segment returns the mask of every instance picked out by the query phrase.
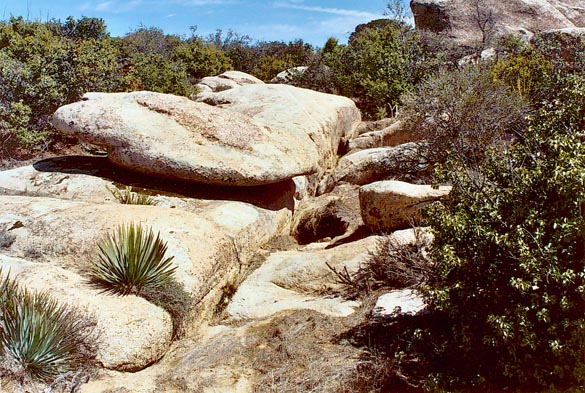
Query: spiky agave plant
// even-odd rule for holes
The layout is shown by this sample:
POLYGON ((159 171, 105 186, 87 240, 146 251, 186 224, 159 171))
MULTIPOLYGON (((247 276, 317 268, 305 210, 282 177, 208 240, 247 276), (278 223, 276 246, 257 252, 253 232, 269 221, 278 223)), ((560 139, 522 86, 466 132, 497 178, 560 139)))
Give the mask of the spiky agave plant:
POLYGON ((92 267, 92 276, 96 283, 108 291, 124 295, 131 294, 139 295, 143 288, 153 289, 162 287, 170 281, 176 269, 172 264, 173 257, 164 258, 168 245, 160 239, 160 233, 155 235, 152 229, 145 229, 140 225, 131 224, 121 225, 112 233, 103 238, 98 245, 99 250, 97 258, 92 267))
POLYGON ((95 356, 95 347, 91 341, 93 337, 93 321, 89 317, 66 305, 61 305, 46 292, 31 292, 19 286, 7 276, 0 281, 0 358, 3 371, 22 381, 27 378, 48 382, 63 373, 78 369, 85 364, 90 363, 95 356))
POLYGON ((132 191, 132 187, 128 186, 123 190, 120 190, 116 188, 111 188, 107 186, 106 187, 108 190, 121 204, 144 205, 156 205, 156 202, 154 198, 148 195, 143 194, 132 191))

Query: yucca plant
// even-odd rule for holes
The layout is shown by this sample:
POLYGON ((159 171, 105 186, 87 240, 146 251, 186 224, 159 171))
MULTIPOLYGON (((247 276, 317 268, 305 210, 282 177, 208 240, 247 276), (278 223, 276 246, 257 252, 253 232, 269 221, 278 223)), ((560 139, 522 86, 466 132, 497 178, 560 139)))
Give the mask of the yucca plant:
POLYGON ((107 186, 106 187, 108 190, 121 204, 144 205, 156 205, 154 198, 148 195, 137 193, 132 191, 132 187, 128 186, 124 190, 120 190, 116 188, 111 188, 107 186))
POLYGON ((85 315, 66 305, 61 305, 46 292, 31 292, 18 286, 11 278, 5 277, 0 284, 0 368, 5 373, 11 375, 22 382, 26 378, 48 382, 63 373, 81 368, 84 364, 88 364, 95 356, 95 348, 91 342, 93 335, 93 321, 85 315))
POLYGON ((92 276, 96 283, 108 291, 124 295, 131 294, 139 295, 143 288, 153 289, 162 287, 170 281, 177 267, 171 264, 173 257, 164 258, 168 245, 161 240, 159 234, 155 235, 152 229, 144 229, 141 225, 130 224, 118 226, 117 230, 103 238, 98 245, 99 251, 98 256, 92 267, 92 276))

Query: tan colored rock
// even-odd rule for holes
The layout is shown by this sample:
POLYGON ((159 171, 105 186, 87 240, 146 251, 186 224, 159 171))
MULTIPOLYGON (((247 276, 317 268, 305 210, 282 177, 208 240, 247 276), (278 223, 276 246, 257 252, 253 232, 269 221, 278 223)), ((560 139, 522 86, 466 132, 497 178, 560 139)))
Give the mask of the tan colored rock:
POLYGON ((258 78, 252 75, 239 71, 227 71, 219 75, 219 77, 229 79, 236 82, 241 86, 249 84, 264 84, 264 82, 258 78))
MULTIPOLYGON (((491 11, 494 20, 493 35, 498 36, 513 33, 524 35, 547 30, 578 27, 585 27, 585 5, 582 0, 508 0, 504 1, 490 0, 480 0, 480 12, 483 20, 491 11)), ((466 0, 412 0, 410 4, 417 28, 446 34, 457 43, 470 45, 481 42, 482 36, 476 20, 478 13, 474 2, 466 0)))
POLYGON ((196 317, 192 322, 193 326, 208 317, 223 294, 223 287, 229 282, 237 282, 245 271, 243 267, 262 245, 272 237, 280 233, 288 222, 289 216, 285 211, 269 211, 239 202, 213 202, 197 212, 192 212, 155 206, 122 205, 115 203, 99 204, 40 197, 0 196, 0 222, 14 238, 10 245, 0 251, 8 256, 19 257, 63 267, 72 270, 86 270, 95 254, 97 241, 121 224, 133 222, 145 225, 160 233, 161 238, 168 244, 167 254, 174 256, 173 263, 177 268, 175 275, 177 279, 193 297, 198 306, 196 317))
POLYGON ((220 76, 209 76, 201 79, 198 85, 208 86, 213 92, 217 92, 230 89, 235 88, 241 85, 232 79, 224 78, 220 76))
POLYGON ((35 291, 46 291, 61 303, 70 305, 95 317, 97 323, 98 343, 97 361, 107 368, 125 371, 137 371, 159 360, 166 352, 170 346, 173 328, 170 316, 167 312, 143 299, 135 296, 115 296, 104 294, 89 285, 88 279, 70 271, 44 263, 34 263, 21 259, 0 255, 0 269, 26 288, 35 291))
POLYGON ((307 66, 300 66, 296 67, 290 68, 279 73, 269 82, 273 83, 289 83, 295 78, 305 73, 308 68, 307 66))
POLYGON ((395 123, 397 121, 393 118, 383 118, 385 119, 370 121, 363 121, 358 125, 357 130, 357 134, 360 135, 376 131, 379 131, 388 127, 395 123))
POLYGON ((445 186, 434 188, 429 185, 418 185, 397 181, 379 181, 360 187, 359 197, 362 216, 365 225, 369 227, 373 232, 390 232, 410 226, 417 217, 420 209, 432 202, 444 198, 449 194, 451 187, 445 186))
POLYGON ((396 122, 381 130, 367 132, 362 134, 356 138, 349 141, 348 148, 350 154, 357 151, 367 149, 381 147, 391 147, 410 142, 414 142, 420 139, 412 131, 404 129, 402 121, 396 121, 396 122))
POLYGON ((248 186, 272 183, 315 171, 319 156, 314 144, 305 134, 287 132, 260 124, 243 115, 189 100, 183 97, 151 92, 135 92, 131 93, 87 93, 82 101, 61 107, 55 113, 53 121, 56 128, 68 134, 74 135, 87 142, 108 147, 110 160, 117 165, 146 174, 212 184, 248 186))
POLYGON ((392 147, 384 147, 361 150, 344 156, 340 159, 337 166, 328 175, 324 177, 319 186, 317 194, 320 195, 331 191, 339 185, 344 183, 351 184, 362 185, 385 179, 394 178, 414 177, 419 173, 425 170, 427 166, 421 158, 419 153, 421 142, 412 142, 392 147))
POLYGON ((296 238, 299 244, 307 244, 327 238, 333 238, 344 235, 355 230, 363 224, 361 217, 359 205, 359 187, 350 185, 347 185, 336 188, 334 193, 326 194, 312 198, 308 198, 300 202, 294 212, 291 227, 291 235, 296 238))
POLYGON ((250 84, 264 84, 264 82, 252 75, 239 71, 228 71, 216 76, 210 76, 202 78, 197 85, 199 89, 199 93, 218 92, 250 84))
POLYGON ((287 310, 298 309, 307 309, 314 310, 327 315, 344 316, 352 314, 358 303, 337 298, 329 297, 324 297, 320 295, 325 288, 340 288, 335 275, 332 270, 327 267, 327 263, 342 272, 345 266, 350 273, 356 271, 360 264, 364 262, 369 255, 368 251, 373 250, 376 244, 376 237, 370 237, 362 240, 329 249, 312 249, 301 251, 284 251, 271 254, 260 268, 253 272, 239 287, 227 308, 227 312, 230 317, 237 320, 241 319, 262 318, 287 310))
POLYGON ((337 154, 340 143, 348 141, 356 136, 356 128, 361 118, 359 111, 351 100, 345 97, 326 94, 287 85, 267 85, 251 85, 212 94, 202 95, 199 100, 251 117, 256 124, 260 124, 282 132, 293 137, 296 141, 289 147, 297 151, 304 151, 306 161, 313 163, 317 160, 316 167, 322 170, 330 168, 336 164, 337 154), (309 140, 316 152, 315 154, 310 147, 303 147, 309 140))

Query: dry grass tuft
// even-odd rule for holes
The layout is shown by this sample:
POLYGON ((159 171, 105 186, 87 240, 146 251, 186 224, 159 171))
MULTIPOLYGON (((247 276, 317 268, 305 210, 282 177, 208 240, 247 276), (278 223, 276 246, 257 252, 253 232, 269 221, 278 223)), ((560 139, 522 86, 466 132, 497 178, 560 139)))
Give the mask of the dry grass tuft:
POLYGON ((432 262, 428 256, 428 249, 430 245, 430 240, 428 234, 421 230, 415 230, 415 242, 403 243, 391 235, 384 236, 378 241, 376 249, 370 253, 368 260, 362 264, 356 273, 352 275, 345 271, 340 271, 330 267, 337 277, 337 281, 345 286, 344 295, 350 298, 362 298, 381 288, 389 289, 410 288, 416 288, 429 279, 434 273, 432 262))

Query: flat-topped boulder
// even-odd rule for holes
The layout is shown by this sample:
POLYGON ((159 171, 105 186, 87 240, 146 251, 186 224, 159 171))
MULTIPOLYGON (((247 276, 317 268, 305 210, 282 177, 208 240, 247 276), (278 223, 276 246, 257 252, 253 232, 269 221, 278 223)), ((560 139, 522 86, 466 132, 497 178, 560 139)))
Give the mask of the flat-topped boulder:
MULTIPOLYGON (((298 109, 292 112, 296 115, 309 116, 310 120, 283 115, 286 121, 259 121, 258 117, 172 95, 149 92, 117 93, 87 93, 82 101, 60 107, 52 120, 56 128, 89 143, 107 147, 109 160, 116 165, 145 174, 187 181, 219 185, 250 186, 274 183, 318 171, 325 155, 332 155, 332 151, 323 151, 321 139, 326 139, 329 145, 338 144, 341 136, 355 128, 354 120, 348 121, 337 113, 349 106, 349 113, 359 121, 359 114, 355 107, 330 95, 311 94, 304 91, 302 100, 298 95, 289 95, 287 103, 261 101, 256 103, 256 116, 263 110, 270 114, 274 105, 298 109), (322 108, 328 108, 320 114, 316 111, 315 103, 322 108), (282 125, 292 122, 298 126, 286 127, 282 125), (329 99, 334 103, 326 104, 329 99)), ((266 89, 268 85, 249 85, 229 91, 258 87, 266 89)))
POLYGON ((216 93, 207 93, 200 95, 197 100, 201 101, 251 117, 255 122, 283 132, 294 137, 296 141, 290 148, 298 151, 307 141, 311 142, 317 151, 316 155, 306 155, 305 159, 309 162, 319 161, 316 165, 319 169, 326 169, 335 165, 340 142, 349 140, 357 136, 357 128, 361 121, 361 116, 354 102, 348 98, 282 84, 257 84, 244 86, 216 93))

